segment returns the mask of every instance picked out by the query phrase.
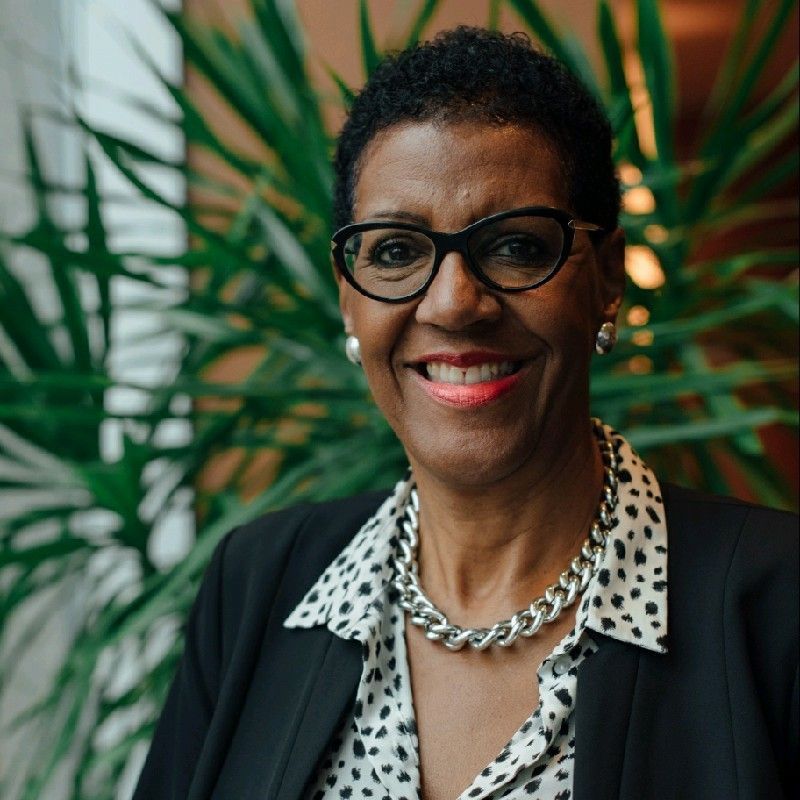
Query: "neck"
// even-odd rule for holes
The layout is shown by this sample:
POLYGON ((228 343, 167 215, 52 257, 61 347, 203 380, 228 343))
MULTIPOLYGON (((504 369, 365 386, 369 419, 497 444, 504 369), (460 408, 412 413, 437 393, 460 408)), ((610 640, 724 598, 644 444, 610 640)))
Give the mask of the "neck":
POLYGON ((576 431, 565 443, 562 433, 557 442, 542 440, 524 466, 502 479, 484 486, 456 486, 415 469, 420 505, 419 571, 421 584, 433 602, 459 624, 486 626, 526 606, 559 576, 579 550, 597 510, 603 477, 602 462, 594 435, 588 425, 576 431))

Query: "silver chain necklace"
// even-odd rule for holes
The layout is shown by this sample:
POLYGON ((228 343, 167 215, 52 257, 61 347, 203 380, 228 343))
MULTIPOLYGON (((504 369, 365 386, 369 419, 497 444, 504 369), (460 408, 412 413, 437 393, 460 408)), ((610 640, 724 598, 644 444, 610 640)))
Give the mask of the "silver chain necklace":
POLYGON ((412 486, 405 507, 395 564, 394 586, 399 593, 399 606, 410 613, 410 622, 423 628, 428 639, 441 642, 450 650, 458 651, 467 643, 476 650, 484 650, 493 644, 507 648, 519 637, 529 638, 536 634, 542 625, 552 622, 584 592, 605 551, 610 531, 616 521, 613 514, 617 504, 618 460, 613 445, 600 420, 592 418, 593 428, 603 460, 604 480, 597 513, 579 553, 554 584, 548 586, 543 595, 531 602, 529 607, 514 614, 511 618, 497 622, 490 628, 465 628, 450 622, 427 596, 419 584, 417 556, 419 540, 419 503, 416 487, 412 486))

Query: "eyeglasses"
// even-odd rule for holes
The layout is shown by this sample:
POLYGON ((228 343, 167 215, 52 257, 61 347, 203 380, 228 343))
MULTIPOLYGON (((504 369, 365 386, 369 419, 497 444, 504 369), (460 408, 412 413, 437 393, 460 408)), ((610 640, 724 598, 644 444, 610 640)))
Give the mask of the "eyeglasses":
POLYGON ((601 233, 602 227, 577 220, 565 210, 541 206, 532 206, 501 212, 477 221, 460 231, 452 233, 436 232, 414 223, 378 221, 368 221, 344 226, 333 235, 331 245, 334 262, 345 279, 361 294, 382 302, 399 303, 411 300, 423 294, 433 281, 446 254, 456 252, 462 254, 472 273, 485 285, 495 290, 514 292, 536 288, 554 276, 570 254, 576 229, 601 233))

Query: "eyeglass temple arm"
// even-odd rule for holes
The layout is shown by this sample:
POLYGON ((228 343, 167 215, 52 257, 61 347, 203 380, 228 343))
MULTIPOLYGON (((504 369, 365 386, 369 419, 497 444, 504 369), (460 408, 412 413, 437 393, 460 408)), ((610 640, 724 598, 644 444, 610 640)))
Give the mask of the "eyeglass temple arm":
POLYGON ((571 220, 569 224, 574 230, 582 230, 592 232, 598 232, 605 231, 605 228, 594 224, 578 220, 571 220))

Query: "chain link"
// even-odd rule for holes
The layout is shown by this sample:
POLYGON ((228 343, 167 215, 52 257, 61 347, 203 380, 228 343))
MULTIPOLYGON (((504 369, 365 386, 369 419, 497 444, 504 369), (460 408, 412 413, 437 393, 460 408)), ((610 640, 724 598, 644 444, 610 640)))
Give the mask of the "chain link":
POLYGON ((464 628, 449 621, 427 596, 419 583, 417 557, 419 538, 419 501, 415 485, 411 488, 404 512, 395 563, 394 585, 399 593, 399 606, 409 613, 412 624, 422 627, 428 639, 441 642, 450 650, 459 650, 466 644, 477 650, 484 650, 494 644, 503 647, 511 646, 519 637, 528 638, 534 636, 543 624, 551 623, 584 592, 604 554, 610 531, 616 521, 614 514, 617 505, 618 459, 613 445, 600 420, 592 418, 593 428, 603 460, 604 479, 597 513, 579 553, 554 583, 547 587, 543 595, 532 601, 528 607, 516 613, 509 619, 498 622, 490 628, 464 628))

